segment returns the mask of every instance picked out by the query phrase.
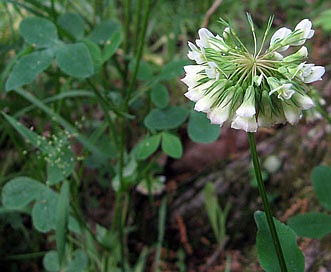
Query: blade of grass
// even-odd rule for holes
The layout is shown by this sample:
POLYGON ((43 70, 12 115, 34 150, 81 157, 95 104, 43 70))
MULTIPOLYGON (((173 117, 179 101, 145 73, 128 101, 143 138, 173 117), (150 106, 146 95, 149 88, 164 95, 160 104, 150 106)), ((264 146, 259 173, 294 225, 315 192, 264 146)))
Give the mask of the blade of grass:
MULTIPOLYGON (((83 90, 72 90, 68 91, 65 91, 59 94, 45 99, 40 101, 44 104, 47 104, 58 101, 63 99, 72 98, 84 97, 93 98, 95 97, 93 93, 89 91, 83 90)), ((17 112, 12 116, 16 118, 36 108, 36 106, 35 104, 31 104, 33 105, 28 106, 17 112)))
POLYGON ((68 181, 65 181, 62 185, 59 197, 58 208, 57 206, 56 227, 56 239, 57 249, 60 267, 63 267, 65 263, 65 254, 66 238, 68 225, 69 215, 69 205, 70 191, 70 187, 68 181))
POLYGON ((158 230, 158 239, 156 248, 155 259, 154 264, 155 264, 154 268, 154 272, 156 272, 160 271, 159 269, 161 253, 162 245, 164 239, 165 227, 165 221, 167 209, 167 199, 165 196, 162 200, 159 210, 158 230))

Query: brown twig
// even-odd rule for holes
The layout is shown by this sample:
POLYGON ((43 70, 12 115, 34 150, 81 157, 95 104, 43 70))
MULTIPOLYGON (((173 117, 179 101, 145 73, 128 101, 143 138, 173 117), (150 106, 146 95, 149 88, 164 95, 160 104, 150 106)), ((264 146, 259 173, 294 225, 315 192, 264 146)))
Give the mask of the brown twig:
POLYGON ((208 10, 205 16, 204 20, 202 24, 202 27, 207 27, 207 26, 209 22, 209 20, 211 16, 216 10, 220 5, 222 1, 223 0, 216 0, 213 4, 208 10))
POLYGON ((182 244, 183 244, 186 251, 190 256, 193 253, 191 245, 189 244, 186 229, 186 227, 184 223, 183 219, 180 215, 176 215, 176 219, 177 221, 178 227, 180 234, 180 239, 182 244))

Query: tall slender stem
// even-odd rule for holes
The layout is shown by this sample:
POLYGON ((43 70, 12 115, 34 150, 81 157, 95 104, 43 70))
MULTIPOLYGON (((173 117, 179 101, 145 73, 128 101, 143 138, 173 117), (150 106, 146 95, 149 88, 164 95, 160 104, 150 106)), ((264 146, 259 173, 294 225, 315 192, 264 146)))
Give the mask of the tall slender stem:
POLYGON ((281 246, 276 229, 273 219, 272 215, 271 210, 267 196, 266 191, 262 177, 256 146, 255 138, 254 133, 248 131, 248 136, 250 147, 251 154, 253 162, 256 177, 258 186, 259 193, 262 199, 263 206, 265 211, 267 221, 272 238, 279 263, 282 272, 286 272, 288 271, 286 267, 285 259, 283 254, 281 246))
POLYGON ((144 46, 144 42, 146 33, 147 25, 150 12, 151 4, 151 0, 144 0, 144 12, 142 25, 140 34, 138 47, 135 59, 135 63, 132 75, 130 79, 126 98, 126 103, 128 106, 133 90, 134 84, 135 84, 138 71, 140 62, 141 59, 144 46))

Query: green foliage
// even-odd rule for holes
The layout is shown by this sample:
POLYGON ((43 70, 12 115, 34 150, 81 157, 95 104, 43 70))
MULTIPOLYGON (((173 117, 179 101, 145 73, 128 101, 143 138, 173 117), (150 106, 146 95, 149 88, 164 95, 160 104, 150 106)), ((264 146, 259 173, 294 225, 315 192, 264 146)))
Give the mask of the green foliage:
MULTIPOLYGON (((188 134, 191 140, 201 143, 213 142, 220 136, 220 127, 211 125, 203 113, 191 112, 189 105, 182 105, 183 99, 178 79, 183 73, 183 66, 191 63, 186 57, 186 41, 193 38, 191 34, 196 32, 212 2, 191 3, 182 0, 178 3, 167 1, 158 4, 157 9, 147 1, 124 1, 121 8, 112 1, 2 1, 0 10, 2 31, 0 51, 4 56, 1 61, 2 75, 0 82, 8 92, 3 94, 0 103, 0 108, 5 121, 1 123, 0 145, 9 155, 7 161, 13 160, 14 166, 1 165, 2 205, 0 214, 13 216, 12 224, 17 232, 23 228, 20 212, 32 218, 33 229, 43 233, 42 246, 51 249, 42 259, 45 271, 129 271, 144 271, 152 249, 155 253, 155 271, 161 269, 162 252, 168 244, 166 233, 167 221, 167 201, 165 197, 159 202, 166 186, 164 182, 166 174, 158 158, 163 155, 178 159, 183 155, 183 143, 178 130, 186 126, 188 119, 188 134), (132 204, 137 192, 150 197, 151 210, 158 211, 158 237, 153 246, 133 253, 127 243, 130 234, 139 225, 140 213, 132 204), (101 221, 107 223, 103 226, 94 222, 92 216, 87 220, 84 212, 91 207, 96 208, 104 204, 103 200, 113 206, 107 208, 113 216, 109 222, 108 216, 101 221), (28 153, 16 162, 16 157, 10 156, 13 145, 17 150, 14 154, 28 153), (101 186, 102 190, 94 197, 94 186, 101 186), (34 127, 24 126, 30 122, 34 127), (153 205, 161 203, 158 209, 153 205)), ((206 209, 216 240, 223 247, 226 236, 225 226, 230 206, 220 207, 212 184, 207 184, 204 190, 206 209)), ((223 1, 221 10, 241 24, 238 11, 249 9, 268 9, 267 4, 252 2, 243 5, 241 1, 223 1)), ((316 229, 321 234, 328 233, 328 220, 325 215, 319 214, 312 219, 300 218, 307 227, 296 231, 313 236, 316 229), (319 226, 308 225, 309 220, 320 220, 319 226)), ((177 265, 180 271, 185 271, 185 253, 179 248, 177 265)), ((325 16, 322 12, 315 22, 326 28, 325 16)), ((319 197, 326 208, 330 204, 321 191, 319 197)), ((212 15, 217 19, 209 21, 213 29, 219 15, 219 10, 212 15)), ((260 218, 259 233, 266 230, 264 221, 260 218)), ((38 245, 33 245, 33 254, 40 254, 38 245)), ((325 168, 315 172, 323 179, 325 168)), ((295 250, 289 256, 300 260, 295 250)), ((30 243, 33 237, 23 229, 30 243)), ((303 225, 293 219, 290 225, 303 225)), ((292 6, 282 1, 284 9, 292 6)))
POLYGON ((140 144, 137 151, 137 158, 140 160, 144 160, 146 159, 156 151, 160 143, 161 137, 161 135, 154 135, 144 139, 140 144))
POLYGON ((314 22, 317 27, 321 27, 325 32, 330 32, 331 34, 331 24, 330 19, 331 13, 331 9, 325 9, 327 10, 323 10, 314 21, 314 22))
POLYGON ((43 259, 43 264, 46 270, 52 272, 56 272, 60 270, 60 266, 59 262, 58 253, 55 251, 50 251, 46 253, 43 259))
MULTIPOLYGON (((300 236, 312 238, 321 238, 330 233, 331 233, 331 216, 328 214, 319 213, 315 212, 309 212, 311 213, 300 214, 293 217, 289 219, 288 223, 291 228, 300 236)), ((331 167, 325 166, 316 166, 312 172, 312 176, 313 186, 317 197, 320 202, 326 209, 331 210, 331 202, 330 198, 331 190, 331 167)))
POLYGON ((152 88, 151 93, 151 99, 152 101, 158 108, 163 109, 168 106, 169 100, 169 93, 167 89, 164 85, 158 84, 157 84, 152 88))
POLYGON ((186 59, 182 59, 180 60, 175 60, 170 62, 162 68, 162 69, 158 77, 159 80, 168 80, 176 78, 183 73, 183 68, 184 66, 189 64, 190 62, 186 59))
POLYGON ((331 211, 331 197, 330 199, 331 192, 331 167, 325 166, 319 166, 314 168, 312 173, 313 185, 316 195, 321 204, 326 208, 331 211))
MULTIPOLYGON (((121 37, 118 23, 112 21, 108 22, 103 22, 92 31, 84 43, 80 42, 70 44, 66 44, 59 39, 56 26, 50 21, 46 19, 38 17, 29 17, 21 21, 20 28, 20 33, 26 42, 36 49, 45 48, 44 50, 32 52, 20 59, 13 68, 6 83, 6 90, 8 91, 31 83, 38 75, 49 67, 54 57, 59 68, 67 75, 77 78, 86 78, 91 76, 100 69, 101 65, 111 57, 119 46, 121 42, 121 37), (95 44, 100 44, 105 45, 103 51, 95 44), (107 33, 104 27, 109 27, 107 33)), ((58 18, 58 25, 77 40, 83 39, 84 29, 84 25, 80 16, 70 13, 66 13, 58 18)))
POLYGON ((183 148, 180 140, 179 137, 174 135, 167 132, 163 132, 162 135, 162 144, 161 142, 162 149, 166 154, 173 158, 178 159, 182 156, 183 150, 183 148))
MULTIPOLYGON (((277 272, 281 271, 280 267, 277 261, 277 257, 272 238, 267 222, 265 214, 263 212, 257 211, 254 216, 255 220, 258 227, 258 231, 256 241, 258 253, 259 262, 263 269, 269 272, 277 272)), ((274 221, 279 238, 288 271, 295 272, 303 272, 305 263, 303 254, 298 247, 296 241, 296 235, 294 231, 289 227, 279 222, 278 220, 274 219, 274 221)))
POLYGON ((10 182, 6 183, 2 190, 2 200, 4 207, 11 209, 20 209, 25 207, 31 202, 39 197, 41 193, 44 189, 44 186, 39 182, 35 180, 28 177, 18 177, 11 180, 10 182))
POLYGON ((57 40, 58 36, 56 26, 50 21, 46 19, 38 17, 29 17, 21 21, 19 30, 21 35, 25 40, 29 44, 37 48, 47 48, 53 46, 57 40))
POLYGON ((65 254, 66 236, 68 227, 69 215, 69 210, 70 206, 69 202, 70 196, 70 192, 69 183, 65 181, 62 185, 61 190, 58 201, 56 217, 56 240, 57 248, 58 252, 59 264, 61 264, 61 268, 64 261, 65 254))
POLYGON ((188 124, 188 134, 191 140, 195 142, 202 143, 209 143, 214 141, 219 137, 221 130, 222 129, 218 126, 210 124, 210 121, 206 117, 204 113, 194 111, 190 113, 190 118, 188 124))
POLYGON ((52 62, 53 58, 53 52, 50 50, 44 50, 40 51, 36 51, 29 54, 20 59, 16 64, 13 69, 6 83, 6 91, 11 90, 26 84, 30 84, 35 78, 39 74, 49 67, 52 62))
POLYGON ((35 147, 41 150, 44 155, 47 162, 47 179, 48 183, 52 185, 64 180, 67 177, 74 171, 75 164, 75 160, 74 155, 72 151, 68 146, 68 142, 66 136, 59 136, 61 137, 54 136, 54 142, 49 141, 45 138, 28 129, 9 115, 4 114, 5 117, 10 124, 28 141, 35 147))
POLYGON ((33 201, 35 202, 33 206, 31 215, 32 215, 33 224, 36 229, 41 232, 47 232, 55 228, 56 215, 56 211, 58 196, 53 190, 47 187, 41 183, 37 181, 27 177, 19 177, 11 180, 12 181, 7 182, 2 191, 3 204, 5 208, 16 209, 20 209, 25 207, 33 201))
MULTIPOLYGON (((80 250, 77 250, 73 252, 73 259, 69 260, 67 265, 63 267, 67 272, 81 272, 86 271, 87 265, 88 265, 87 261, 87 257, 84 251, 80 250)), ((43 260, 43 264, 46 271, 53 272, 58 272, 63 271, 60 266, 58 256, 58 252, 54 251, 50 251, 44 256, 43 260)))
POLYGON ((117 21, 113 20, 106 20, 95 26, 92 31, 88 34, 87 38, 96 43, 97 44, 107 44, 107 42, 111 40, 111 38, 114 34, 119 33, 121 27, 119 23, 117 21))
POLYGON ((144 123, 147 128, 151 130, 166 130, 173 129, 177 128, 184 123, 188 115, 188 110, 182 107, 176 106, 171 106, 164 109, 160 109, 156 108, 151 110, 144 120, 144 123))
POLYGON ((289 219, 288 223, 291 228, 300 236, 312 238, 316 239, 321 238, 330 233, 331 233, 331 216, 323 213, 312 212, 298 215, 289 219))
POLYGON ((203 189, 205 202, 205 206, 208 216, 210 222, 215 236, 218 243, 222 248, 225 244, 226 240, 226 222, 227 218, 230 208, 230 203, 227 203, 224 210, 220 207, 214 184, 210 182, 208 182, 203 189))
POLYGON ((58 199, 58 195, 50 188, 45 187, 40 193, 33 207, 32 212, 32 216, 33 224, 36 230, 40 232, 45 233, 51 230, 55 229, 58 199))
POLYGON ((155 260, 155 264, 154 271, 159 271, 159 267, 160 263, 161 255, 162 244, 164 239, 165 231, 165 227, 167 208, 167 199, 165 196, 162 200, 159 210, 158 227, 158 236, 156 248, 155 260))
POLYGON ((111 58, 118 48, 122 41, 122 37, 121 32, 117 31, 116 31, 109 37, 104 46, 104 48, 102 54, 102 58, 103 62, 105 62, 111 58))
POLYGON ((79 14, 73 13, 68 12, 60 15, 57 20, 58 25, 69 34, 75 38, 75 40, 79 40, 83 38, 85 29, 85 25, 83 20, 81 16, 79 14))
POLYGON ((93 73, 93 64, 92 59, 88 50, 85 44, 81 43, 75 43, 77 44, 64 45, 59 48, 56 53, 56 61, 59 67, 62 71, 70 76, 80 78, 85 78, 91 76, 93 73))

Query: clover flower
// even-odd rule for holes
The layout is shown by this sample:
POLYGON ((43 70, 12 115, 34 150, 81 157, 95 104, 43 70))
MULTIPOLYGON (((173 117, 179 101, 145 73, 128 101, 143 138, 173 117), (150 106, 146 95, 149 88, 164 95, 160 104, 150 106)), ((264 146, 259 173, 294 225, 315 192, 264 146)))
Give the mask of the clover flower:
POLYGON ((268 48, 263 50, 266 40, 271 28, 272 18, 269 19, 260 47, 257 49, 257 40, 254 29, 254 24, 249 14, 248 21, 252 32, 254 43, 253 53, 249 51, 239 38, 231 25, 220 18, 220 22, 226 26, 221 36, 215 35, 206 28, 202 28, 198 31, 199 37, 196 41, 196 45, 190 42, 188 43, 189 47, 188 58, 195 61, 195 64, 183 67, 187 75, 181 80, 187 85, 188 89, 184 96, 196 103, 194 109, 206 113, 212 124, 217 124, 221 126, 225 123, 230 123, 232 128, 244 130, 248 132, 256 132, 259 127, 270 127, 274 125, 288 122, 293 125, 302 117, 302 111, 313 107, 314 103, 308 94, 309 89, 306 84, 321 80, 325 71, 324 67, 306 63, 309 50, 302 44, 313 36, 312 24, 307 18, 298 23, 294 30, 284 27, 279 29, 272 35, 268 48), (301 46, 293 54, 293 50, 288 52, 290 47, 301 46))

